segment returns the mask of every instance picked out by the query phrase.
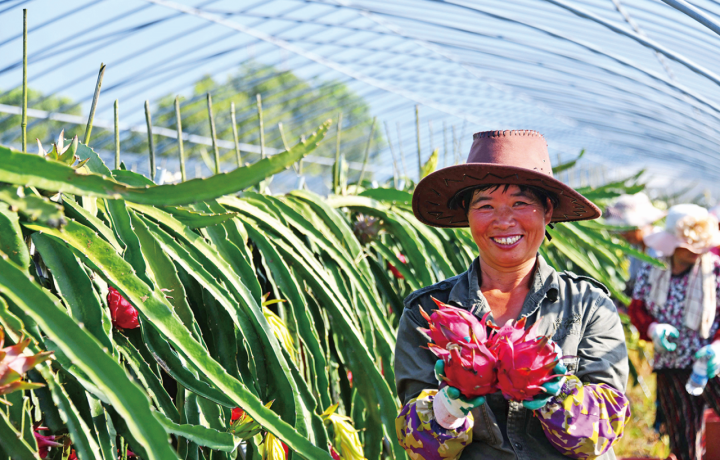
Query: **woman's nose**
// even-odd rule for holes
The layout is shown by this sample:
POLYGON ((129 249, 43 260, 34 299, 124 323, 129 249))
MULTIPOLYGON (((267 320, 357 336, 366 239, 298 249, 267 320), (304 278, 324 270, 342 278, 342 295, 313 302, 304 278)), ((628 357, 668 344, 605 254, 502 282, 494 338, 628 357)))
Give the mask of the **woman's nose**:
POLYGON ((495 220, 495 225, 501 228, 504 228, 512 226, 515 224, 515 220, 513 210, 509 207, 501 207, 497 209, 495 220))

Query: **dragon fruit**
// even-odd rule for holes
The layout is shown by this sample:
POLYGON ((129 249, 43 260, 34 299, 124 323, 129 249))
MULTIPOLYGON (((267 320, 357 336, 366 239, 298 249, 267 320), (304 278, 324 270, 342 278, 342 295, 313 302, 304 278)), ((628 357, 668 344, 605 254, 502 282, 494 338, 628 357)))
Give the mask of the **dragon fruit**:
POLYGON ((497 329, 488 341, 487 345, 497 358, 497 368, 498 376, 497 387, 507 399, 519 401, 530 400, 535 396, 544 391, 541 385, 559 376, 554 374, 553 370, 559 361, 554 345, 547 336, 538 336, 537 331, 537 324, 529 329, 525 329, 526 317, 516 322, 510 320, 503 326, 497 329))
POLYGON ((428 344, 428 348, 445 363, 444 369, 445 375, 441 378, 449 385, 458 389, 464 395, 471 398, 488 394, 496 391, 497 376, 496 367, 496 356, 485 346, 488 339, 485 321, 487 314, 481 321, 467 311, 445 304, 433 298, 438 308, 429 316, 421 307, 420 312, 429 324, 429 329, 423 330, 433 342, 428 344))

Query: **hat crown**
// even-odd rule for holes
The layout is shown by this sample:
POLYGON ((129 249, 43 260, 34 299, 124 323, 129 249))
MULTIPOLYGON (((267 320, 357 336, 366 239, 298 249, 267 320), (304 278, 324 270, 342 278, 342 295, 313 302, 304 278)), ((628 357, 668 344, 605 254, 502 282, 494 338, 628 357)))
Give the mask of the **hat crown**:
POLYGON ((467 159, 468 164, 472 163, 491 164, 518 167, 538 172, 552 177, 552 168, 546 142, 543 135, 533 130, 505 130, 501 131, 488 131, 475 133, 473 137, 474 141, 467 159))
POLYGON ((675 234, 678 229, 678 223, 684 218, 690 216, 697 220, 707 219, 708 213, 707 209, 695 204, 678 204, 669 208, 666 218, 665 229, 669 232, 675 234))

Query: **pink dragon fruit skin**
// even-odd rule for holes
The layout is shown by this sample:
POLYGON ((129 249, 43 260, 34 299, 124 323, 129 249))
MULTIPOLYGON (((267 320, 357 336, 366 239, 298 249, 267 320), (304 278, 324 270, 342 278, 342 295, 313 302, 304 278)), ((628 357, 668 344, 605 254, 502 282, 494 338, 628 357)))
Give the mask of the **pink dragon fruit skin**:
POLYGON ((434 310, 430 316, 420 307, 420 313, 429 322, 429 329, 422 329, 436 345, 444 348, 450 343, 457 343, 474 345, 483 344, 488 340, 485 322, 487 315, 480 322, 475 316, 463 309, 451 306, 431 297, 438 307, 438 310, 434 310))
POLYGON ((496 357, 482 344, 478 347, 469 347, 455 344, 451 344, 446 348, 442 348, 433 344, 429 344, 429 349, 437 356, 445 362, 445 375, 443 379, 448 385, 456 388, 465 396, 471 398, 497 392, 496 386, 497 382, 496 357))
POLYGON ((506 398, 518 401, 529 400, 543 391, 542 384, 559 376, 553 374, 553 369, 559 361, 553 345, 547 336, 537 337, 536 327, 525 330, 525 318, 515 322, 509 321, 488 341, 488 348, 494 352, 497 357, 498 369, 498 380, 497 387, 506 398))
POLYGON ((428 348, 445 363, 445 375, 443 379, 447 384, 456 388, 467 397, 473 397, 485 395, 496 391, 497 376, 495 355, 486 346, 487 337, 485 321, 486 317, 481 321, 465 310, 448 305, 433 298, 438 308, 430 316, 420 308, 420 312, 429 324, 429 329, 424 330, 429 336, 433 343, 428 343, 428 348))

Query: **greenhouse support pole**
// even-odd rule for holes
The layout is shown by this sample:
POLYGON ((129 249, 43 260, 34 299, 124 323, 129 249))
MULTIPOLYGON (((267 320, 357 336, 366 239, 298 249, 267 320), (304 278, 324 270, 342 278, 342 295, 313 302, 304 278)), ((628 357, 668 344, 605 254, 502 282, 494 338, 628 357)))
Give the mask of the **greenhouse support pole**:
POLYGON ((114 123, 115 145, 115 169, 118 170, 120 169, 120 148, 119 125, 119 102, 117 98, 114 103, 114 123))
POLYGON ((215 169, 214 173, 219 175, 220 171, 220 164, 219 149, 217 143, 217 138, 214 117, 212 107, 212 99, 210 94, 208 91, 207 96, 207 103, 211 137, 212 141, 212 146, 214 155, 215 169))
POLYGON ((720 23, 716 22, 714 19, 698 8, 684 0, 661 0, 665 3, 682 12, 696 21, 700 23, 714 32, 720 35, 720 23))
POLYGON ((393 176, 393 180, 394 188, 398 189, 398 180, 399 176, 398 165, 394 151, 391 139, 387 121, 384 121, 384 125, 389 147, 393 162, 393 169, 394 173, 393 176))
POLYGON ((23 9, 23 71, 22 94, 23 99, 22 104, 21 130, 22 134, 22 151, 27 152, 27 104, 28 98, 27 75, 27 54, 28 56, 27 47, 27 9, 23 9))
POLYGON ((233 135, 235 146, 236 156, 238 168, 242 166, 242 158, 240 149, 239 144, 239 140, 236 119, 235 105, 234 102, 231 102, 231 120, 233 135))
POLYGON ((155 167, 155 158, 153 141, 152 124, 150 110, 149 106, 149 102, 147 99, 144 106, 145 108, 145 113, 147 129, 148 140, 149 154, 149 176, 152 181, 154 179, 155 167))
POLYGON ((89 145, 95 112, 99 98, 102 82, 106 66, 104 63, 101 63, 95 90, 92 102, 84 139, 84 144, 89 145))
POLYGON ((340 184, 340 152, 341 140, 342 118, 342 111, 338 115, 337 131, 336 136, 336 147, 335 160, 333 168, 333 192, 337 194, 340 184))
POLYGON ((177 136, 179 152, 179 156, 181 176, 181 180, 182 182, 186 181, 186 174, 184 152, 182 125, 180 108, 179 99, 176 95, 175 102, 175 108, 176 122, 177 136))
POLYGON ((370 134, 366 146, 363 164, 359 178, 357 184, 361 185, 366 169, 367 164, 369 159, 369 154, 370 148, 374 134, 377 118, 375 115, 372 122, 370 134))
POLYGON ((458 145, 456 133, 456 128, 454 124, 452 127, 453 148, 453 159, 454 163, 452 164, 458 164, 458 145))
POLYGON ((416 104, 415 107, 416 129, 417 141, 418 168, 419 180, 422 179, 422 166, 421 143, 420 127, 419 110, 419 105, 416 104))

